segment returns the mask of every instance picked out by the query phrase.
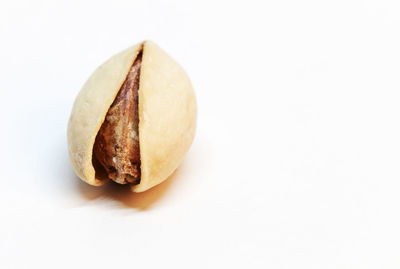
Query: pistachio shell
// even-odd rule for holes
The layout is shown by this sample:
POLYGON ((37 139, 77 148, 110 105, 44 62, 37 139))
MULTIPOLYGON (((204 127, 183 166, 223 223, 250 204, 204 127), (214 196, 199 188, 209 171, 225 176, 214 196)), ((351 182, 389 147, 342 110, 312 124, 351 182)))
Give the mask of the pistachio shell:
POLYGON ((112 57, 99 67, 95 71, 85 84, 75 100, 67 130, 69 156, 73 167, 78 176, 87 183, 97 186, 102 185, 108 180, 105 175, 96 170, 92 161, 93 148, 96 136, 103 122, 108 111, 139 52, 143 49, 139 88, 139 132, 141 167, 141 177, 140 184, 130 186, 133 192, 142 192, 160 183, 169 177, 179 165, 192 142, 195 134, 197 109, 195 97, 190 81, 184 70, 169 56, 150 40, 129 48, 112 57))

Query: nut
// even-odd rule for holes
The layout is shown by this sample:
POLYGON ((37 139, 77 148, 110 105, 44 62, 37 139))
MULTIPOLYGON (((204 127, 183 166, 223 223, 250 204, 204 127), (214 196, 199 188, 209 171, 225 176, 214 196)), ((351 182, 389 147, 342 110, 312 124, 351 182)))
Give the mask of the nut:
POLYGON ((140 176, 140 153, 138 131, 139 116, 138 113, 138 94, 141 60, 141 53, 136 58, 116 98, 108 111, 105 119, 96 137, 93 153, 94 152, 93 159, 99 163, 103 167, 110 178, 116 182, 122 184, 139 182, 140 176))
POLYGON ((86 182, 95 186, 101 186, 110 179, 121 184, 130 184, 132 192, 142 192, 160 183, 169 177, 179 165, 192 142, 195 134, 197 109, 195 97, 189 78, 180 66, 154 43, 150 41, 144 41, 117 54, 97 68, 85 84, 76 99, 71 114, 67 131, 69 156, 72 166, 79 177, 86 182))

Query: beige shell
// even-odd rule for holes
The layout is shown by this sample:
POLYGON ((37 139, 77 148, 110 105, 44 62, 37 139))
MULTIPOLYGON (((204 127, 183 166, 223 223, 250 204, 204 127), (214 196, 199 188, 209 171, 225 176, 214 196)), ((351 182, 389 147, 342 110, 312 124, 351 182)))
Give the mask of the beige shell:
POLYGON ((104 184, 108 179, 96 170, 92 162, 93 148, 96 136, 103 122, 108 111, 140 50, 143 49, 139 88, 139 132, 141 167, 141 177, 140 184, 130 186, 133 192, 142 192, 160 183, 171 175, 178 166, 192 143, 195 134, 197 109, 195 96, 189 79, 183 68, 151 41, 146 41, 129 48, 114 56, 97 68, 85 84, 76 99, 70 117, 67 133, 69 157, 76 174, 87 183, 97 186, 104 184))

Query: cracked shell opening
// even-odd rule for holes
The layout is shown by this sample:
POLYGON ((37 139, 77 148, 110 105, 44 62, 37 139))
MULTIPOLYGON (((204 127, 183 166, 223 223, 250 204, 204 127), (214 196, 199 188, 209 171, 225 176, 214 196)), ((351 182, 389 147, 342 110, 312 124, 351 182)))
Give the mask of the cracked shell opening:
POLYGON ((139 141, 139 115, 138 110, 140 73, 142 58, 142 51, 140 51, 131 67, 129 72, 116 97, 109 109, 102 125, 97 135, 93 149, 93 164, 97 173, 102 177, 107 177, 120 184, 138 184, 140 181, 141 166, 139 141))

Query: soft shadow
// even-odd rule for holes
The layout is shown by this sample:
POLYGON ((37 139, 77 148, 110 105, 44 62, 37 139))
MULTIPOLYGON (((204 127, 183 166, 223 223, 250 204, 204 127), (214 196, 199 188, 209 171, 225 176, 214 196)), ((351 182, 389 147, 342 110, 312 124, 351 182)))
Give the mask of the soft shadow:
POLYGON ((92 186, 84 182, 78 177, 76 176, 74 172, 71 173, 73 173, 73 177, 76 183, 76 186, 79 191, 82 195, 84 199, 89 200, 94 200, 102 196, 103 196, 104 190, 104 186, 100 187, 92 186))
POLYGON ((148 209, 158 201, 167 191, 170 187, 171 184, 175 181, 179 174, 179 167, 169 178, 160 184, 144 192, 140 193, 133 193, 128 185, 121 185, 116 183, 111 180, 103 186, 99 187, 91 186, 82 181, 77 178, 78 186, 79 190, 84 198, 88 200, 93 200, 101 198, 104 198, 117 201, 123 205, 127 207, 136 209, 140 210, 144 210, 148 209))

